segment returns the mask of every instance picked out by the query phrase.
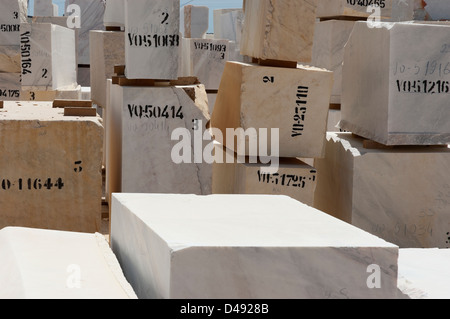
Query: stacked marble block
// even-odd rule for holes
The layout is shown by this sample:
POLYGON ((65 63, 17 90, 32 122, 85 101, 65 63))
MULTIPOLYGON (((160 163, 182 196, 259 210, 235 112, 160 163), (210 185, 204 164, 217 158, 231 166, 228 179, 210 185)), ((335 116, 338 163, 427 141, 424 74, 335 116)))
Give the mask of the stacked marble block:
POLYGON ((0 10, 0 19, 1 23, 0 34, 0 101, 19 100, 21 93, 21 84, 20 80, 21 76, 21 47, 20 32, 21 24, 27 22, 27 0, 7 0, 2 3, 2 10, 0 10))
POLYGON ((318 171, 313 166, 313 159, 323 157, 328 113, 332 83, 332 72, 298 63, 310 63, 311 57, 316 6, 307 1, 279 2, 274 4, 269 1, 245 1, 245 22, 242 41, 241 54, 251 57, 259 63, 228 62, 223 74, 211 121, 212 133, 217 143, 223 145, 224 149, 218 147, 217 152, 227 154, 230 160, 216 161, 213 171, 213 194, 275 194, 288 195, 304 203, 313 204, 318 171), (304 15, 299 18, 299 11, 304 15))
POLYGON ((324 172, 323 179, 318 182, 315 207, 345 220, 404 248, 450 248, 448 237, 450 226, 450 194, 449 190, 450 180, 449 168, 450 156, 448 145, 450 141, 450 112, 447 106, 447 101, 450 90, 450 75, 446 45, 449 40, 449 25, 410 23, 384 23, 378 28, 370 28, 366 22, 357 22, 346 47, 344 60, 341 128, 354 133, 354 136, 329 134, 325 159, 316 162, 317 168, 324 172), (417 46, 418 37, 428 39, 427 46, 417 46))
POLYGON ((68 231, 88 232, 93 233, 101 230, 102 174, 101 170, 102 144, 104 130, 99 116, 82 117, 66 116, 65 109, 53 108, 51 102, 8 102, 0 111, 1 130, 0 135, 0 152, 2 165, 0 169, 1 182, 0 195, 0 227, 15 226, 68 231))
POLYGON ((2 260, 0 267, 0 298, 5 299, 105 299, 137 299, 135 292, 124 276, 120 265, 104 236, 98 233, 93 234, 24 228, 8 227, 0 230, 0 253, 2 260))
POLYGON ((284 196, 236 195, 218 195, 204 196, 161 194, 114 194, 112 205, 111 247, 121 265, 125 276, 140 299, 262 299, 397 298, 397 269, 398 247, 292 199, 284 196), (371 264, 380 266, 379 289, 371 289, 368 284, 371 264))
POLYGON ((384 20, 393 20, 397 21, 412 20, 413 16, 412 9, 412 0, 393 0, 385 1, 382 7, 376 5, 372 6, 363 6, 357 1, 353 4, 346 0, 336 0, 331 3, 327 0, 318 0, 317 15, 318 21, 316 22, 314 39, 312 65, 319 67, 325 68, 334 72, 334 84, 331 98, 328 131, 335 132, 341 131, 337 126, 341 117, 342 74, 342 67, 344 59, 344 48, 349 38, 355 24, 357 20, 368 20, 374 23, 384 20), (375 19, 376 10, 379 10, 380 16, 375 19))
POLYGON ((52 0, 35 0, 34 3, 34 16, 37 17, 49 17, 58 16, 58 12, 59 8, 56 4, 54 4, 52 0))
POLYGON ((71 19, 76 21, 74 17, 79 14, 80 22, 79 26, 77 44, 77 64, 78 68, 77 73, 77 80, 80 85, 84 87, 89 87, 91 83, 90 82, 90 40, 89 35, 91 30, 105 30, 104 23, 105 5, 105 1, 101 0, 65 0, 65 12, 71 15, 71 19), (79 7, 74 7, 75 5, 79 7))

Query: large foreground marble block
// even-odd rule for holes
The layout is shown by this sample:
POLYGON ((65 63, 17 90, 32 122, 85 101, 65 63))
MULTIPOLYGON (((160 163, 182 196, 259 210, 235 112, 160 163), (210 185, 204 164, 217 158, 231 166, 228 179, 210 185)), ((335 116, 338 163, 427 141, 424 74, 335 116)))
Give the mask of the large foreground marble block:
POLYGON ((196 76, 203 85, 204 83, 206 90, 218 90, 219 88, 226 62, 228 61, 231 47, 229 40, 199 39, 183 38, 183 76, 196 76))
POLYGON ((449 35, 450 25, 407 23, 383 23, 381 28, 371 28, 364 22, 357 22, 345 50, 343 75, 342 116, 340 127, 359 135, 386 145, 430 145, 450 143, 450 109, 447 104, 450 94, 450 63, 448 59, 450 52, 449 35), (428 38, 427 44, 418 46, 418 40, 428 38))
POLYGON ((450 293, 448 288, 450 284, 450 275, 448 266, 450 262, 450 250, 446 249, 399 249, 398 273, 399 277, 398 284, 400 290, 411 299, 450 299, 450 293))
POLYGON ((311 55, 314 33, 314 28, 316 16, 316 0, 311 1, 307 0, 285 1, 259 0, 246 0, 244 4, 245 20, 242 37, 241 50, 241 54, 265 60, 278 60, 304 62, 308 63, 311 62, 311 55))
POLYGON ((221 150, 220 161, 213 164, 213 194, 232 194, 253 195, 257 194, 266 195, 283 195, 288 196, 310 206, 314 205, 314 196, 317 180, 317 170, 301 161, 293 158, 291 159, 283 158, 279 160, 277 172, 269 173, 263 171, 270 166, 268 164, 264 164, 250 158, 238 159, 234 153, 227 149, 216 149, 219 153, 221 150), (234 161, 227 160, 227 156, 234 161))
POLYGON ((136 295, 124 276, 116 257, 110 248, 104 236, 100 234, 77 233, 24 228, 8 227, 0 230, 0 253, 2 260, 0 267, 0 298, 5 299, 137 299, 136 295))
POLYGON ((201 196, 181 195, 113 194, 111 235, 112 248, 122 266, 123 271, 139 298, 178 299, 259 299, 346 298, 395 298, 397 294, 397 269, 398 247, 285 196, 223 195, 201 196), (380 267, 380 289, 368 289, 368 267, 374 263, 380 267))
POLYGON ((32 23, 22 25, 21 43, 22 71, 22 87, 26 90, 48 90, 69 89, 77 87, 75 39, 75 34, 73 30, 61 26, 48 23, 32 23))
POLYGON ((124 0, 106 0, 106 6, 104 16, 104 25, 107 27, 111 26, 112 27, 124 27, 125 25, 124 4, 124 0))
POLYGON ((179 57, 181 52, 180 19, 180 0, 125 0, 125 36, 126 76, 130 79, 151 79, 174 80, 178 78, 179 72, 179 57))
POLYGON ((0 155, 2 164, 0 168, 1 185, 0 196, 0 227, 15 226, 85 232, 95 232, 101 229, 101 212, 102 178, 101 169, 103 134, 103 128, 100 117, 65 117, 63 109, 52 108, 52 103, 21 102, 6 103, 0 113, 0 155))
POLYGON ((204 146, 212 141, 203 141, 206 124, 209 120, 209 116, 206 91, 203 85, 187 87, 123 87, 113 84, 110 89, 110 104, 107 108, 108 146, 107 144, 108 187, 110 194, 114 192, 151 193, 211 194, 212 166, 202 160, 204 146), (187 148, 179 149, 180 143, 184 143, 187 148), (179 136, 175 130, 181 130, 183 137, 179 136), (179 156, 183 157, 183 162, 178 162, 179 156), (173 158, 172 154, 177 155, 177 161, 173 158), (200 141, 194 140, 200 134, 200 141))
POLYGON ((81 11, 81 20, 78 36, 77 59, 77 64, 82 65, 90 65, 89 33, 92 30, 106 30, 103 24, 105 9, 105 2, 102 0, 66 0, 65 4, 66 6, 66 13, 69 5, 78 5, 81 11))
POLYGON ((90 47, 91 61, 90 70, 91 98, 93 102, 106 109, 107 96, 106 98, 107 84, 106 80, 110 78, 114 75, 114 65, 125 65, 125 37, 124 32, 104 31, 91 31, 90 36, 90 47))
POLYGON ((450 170, 450 150, 446 147, 403 147, 391 149, 379 149, 368 146, 364 147, 364 140, 349 133, 328 133, 325 159, 316 159, 315 166, 319 173, 314 207, 341 219, 378 236, 403 248, 448 248, 448 234, 450 227, 450 175, 446 173, 450 170))
POLYGON ((200 39, 204 38, 208 30, 209 26, 209 8, 206 6, 199 6, 187 5, 183 7, 184 15, 184 30, 183 34, 185 38, 195 38, 200 39))
POLYGON ((21 90, 21 73, 0 73, 0 101, 15 101, 20 100, 21 90))
MULTIPOLYGON (((332 72, 318 68, 300 65, 295 69, 261 66, 236 62, 227 62, 222 78, 211 121, 212 127, 221 130, 223 137, 223 141, 217 140, 232 150, 238 151, 238 142, 233 145, 229 145, 233 138, 226 138, 232 135, 227 133, 227 129, 236 129, 241 128, 245 131, 255 129, 261 134, 261 129, 269 131, 266 135, 268 140, 264 141, 263 133, 259 137, 259 142, 267 145, 268 155, 279 149, 279 156, 292 158, 297 157, 315 158, 323 156, 328 113, 333 79, 332 72), (270 133, 274 130, 279 130, 279 141, 271 142, 270 133)), ((252 153, 247 140, 245 151, 245 155, 256 156, 261 155, 261 143, 258 147, 258 154, 252 153)))
POLYGON ((336 104, 341 104, 342 82, 342 70, 344 59, 344 48, 349 38, 355 23, 354 21, 336 20, 327 20, 329 21, 317 22, 314 37, 312 60, 311 64, 318 67, 324 68, 333 72, 334 78, 334 84, 331 99, 331 103, 336 104))
POLYGON ((16 46, 20 45, 20 38, 21 28, 20 23, 27 23, 27 13, 28 9, 27 0, 2 0, 2 7, 0 11, 0 45, 5 46, 16 46))
POLYGON ((378 1, 356 0, 317 0, 317 18, 356 17, 361 18, 372 17, 382 19, 395 19, 395 21, 405 21, 413 19, 414 9, 414 2, 417 0, 382 0, 378 1))

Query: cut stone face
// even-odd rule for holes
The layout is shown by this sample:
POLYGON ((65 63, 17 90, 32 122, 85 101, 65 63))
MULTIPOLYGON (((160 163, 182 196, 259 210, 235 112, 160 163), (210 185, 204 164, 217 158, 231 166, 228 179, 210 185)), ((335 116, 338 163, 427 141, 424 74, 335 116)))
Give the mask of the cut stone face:
POLYGON ((297 200, 309 206, 314 205, 314 194, 316 186, 317 176, 317 171, 312 167, 297 159, 289 159, 283 158, 279 160, 279 163, 269 163, 272 164, 277 164, 278 170, 269 174, 263 170, 269 168, 269 164, 263 164, 250 158, 238 159, 234 153, 227 149, 216 149, 216 152, 221 152, 220 162, 215 162, 213 166, 213 194, 232 194, 253 195, 257 194, 266 195, 285 195, 297 200), (228 162, 226 156, 228 156, 229 161, 228 162))
POLYGON ((448 290, 450 274, 447 266, 450 261, 450 250, 446 249, 400 249, 398 266, 399 276, 398 285, 400 290, 411 299, 449 299, 450 295, 448 290))
POLYGON ((0 101, 15 101, 20 100, 21 89, 21 85, 20 80, 21 76, 20 73, 0 73, 0 101))
POLYGON ((293 61, 311 63, 311 58, 314 33, 314 28, 316 17, 316 1, 301 0, 293 1, 251 0, 245 0, 245 22, 242 36, 241 49, 241 54, 265 60, 272 60, 293 61))
POLYGON ((235 42, 238 48, 240 48, 240 46, 244 24, 244 19, 245 17, 243 9, 218 9, 214 11, 214 37, 217 39, 226 39, 235 42))
POLYGON ((82 232, 95 232, 100 230, 101 218, 102 177, 101 172, 103 129, 100 117, 64 117, 64 109, 53 109, 50 102, 34 106, 35 102, 20 102, 21 107, 13 103, 5 104, 0 113, 0 153, 2 164, 0 168, 1 187, 0 194, 0 228, 8 226, 16 226, 82 232))
POLYGON ((126 76, 130 79, 150 79, 173 80, 178 79, 181 48, 180 23, 180 0, 125 0, 125 18, 126 22, 125 31, 125 38, 126 76))
POLYGON ((199 6, 187 5, 183 7, 184 13, 184 38, 195 38, 200 39, 204 37, 208 30, 209 26, 209 8, 205 6, 199 6))
POLYGON ((106 7, 104 17, 104 25, 107 26, 120 27, 124 27, 125 25, 124 6, 124 0, 106 0, 106 7))
POLYGON ((355 22, 351 21, 337 20, 327 20, 329 21, 317 22, 315 32, 312 59, 312 65, 333 71, 334 79, 334 84, 331 99, 331 103, 336 104, 341 104, 342 82, 342 65, 344 61, 344 48, 352 31, 355 22))
POLYGON ((365 22, 357 22, 345 50, 343 75, 342 116, 340 127, 356 134, 386 145, 425 145, 446 144, 450 142, 450 109, 447 104, 450 94, 450 64, 447 59, 450 52, 449 36, 450 26, 446 25, 409 23, 382 23, 380 28, 369 28, 365 22), (426 45, 417 46, 419 39, 428 39, 426 45))
POLYGON ((363 145, 363 139, 353 136, 349 133, 328 133, 325 159, 316 159, 315 166, 319 173, 314 207, 352 224, 403 248, 449 248, 447 233, 450 228, 450 176, 444 173, 450 170, 450 150, 446 147, 402 147, 394 149, 366 149, 363 145))
POLYGON ((203 85, 204 83, 206 90, 218 90, 226 62, 229 60, 230 46, 229 40, 194 39, 185 38, 183 41, 183 72, 185 76, 196 76, 203 85))
POLYGON ((358 17, 360 18, 371 17, 383 19, 398 18, 402 18, 402 20, 395 20, 398 21, 412 20, 414 9, 414 0, 387 0, 373 1, 373 4, 368 5, 369 1, 349 0, 337 0, 333 1, 325 0, 317 0, 317 18, 344 17, 358 17))
POLYGON ((76 69, 75 34, 73 30, 48 23, 22 24, 21 44, 22 70, 22 86, 24 90, 49 90, 72 89, 77 86, 76 69))
POLYGON ((203 148, 212 141, 203 141, 204 128, 209 120, 208 108, 206 92, 203 85, 187 87, 122 87, 112 84, 111 91, 111 108, 107 108, 107 123, 114 131, 110 133, 107 164, 112 169, 109 173, 108 181, 112 193, 118 189, 122 192, 142 193, 211 194, 212 166, 203 161, 203 148), (200 135, 200 141, 193 140, 200 135), (181 135, 177 134, 176 130, 181 131, 181 135), (188 145, 182 149, 180 145, 188 145), (121 129, 120 134, 116 131, 121 129), (183 160, 179 161, 180 156, 183 160))
POLYGON ((90 36, 91 63, 90 78, 92 98, 93 102, 106 109, 106 99, 107 84, 106 80, 114 75, 114 65, 125 65, 125 38, 123 32, 97 31, 91 31, 90 36))
POLYGON ((426 2, 422 1, 415 0, 415 15, 414 20, 424 20, 433 21, 448 20, 450 17, 450 2, 443 0, 427 0, 426 2))
POLYGON ((21 73, 21 52, 19 46, 0 46, 0 73, 21 73))
POLYGON ((52 0, 35 0, 34 3, 34 16, 49 17, 54 16, 54 8, 52 0))
POLYGON ((297 157, 314 158, 323 156, 323 152, 332 84, 332 72, 325 70, 307 66, 299 66, 295 69, 270 67, 234 62, 227 62, 222 78, 213 112, 211 123, 212 127, 220 130, 223 136, 223 141, 216 139, 220 143, 242 155, 256 156, 274 154, 278 147, 280 157, 293 158, 297 157), (227 130, 234 130, 240 128, 249 133, 255 130, 260 133, 259 142, 267 146, 267 153, 263 152, 261 144, 250 137, 246 137, 245 150, 238 150, 238 143, 230 144, 233 140, 227 130), (258 149, 258 154, 253 153, 250 146, 255 144, 258 149), (279 129, 279 141, 272 133, 279 129), (272 135, 275 140, 270 143, 272 135), (264 130, 268 130, 265 137, 264 130))
POLYGON ((76 233, 25 228, 8 227, 0 230, 0 253, 2 260, 0 267, 0 298, 7 299, 137 299, 136 295, 124 276, 119 264, 103 235, 97 234, 76 233))
POLYGON ((92 30, 106 30, 103 24, 105 9, 105 4, 103 0, 66 0, 66 12, 69 11, 69 15, 71 10, 67 10, 70 5, 78 5, 81 11, 80 22, 80 27, 78 35, 77 60, 78 65, 90 65, 89 33, 92 30))
POLYGON ((397 294, 397 269, 398 247, 285 196, 225 195, 201 196, 186 195, 113 194, 111 232, 112 248, 122 266, 123 271, 139 298, 178 299, 239 299, 366 298, 395 298, 397 294), (369 289, 367 285, 368 266, 372 264, 380 265, 381 289, 369 289))
POLYGON ((16 46, 20 45, 21 23, 27 23, 27 11, 28 9, 27 0, 2 0, 2 10, 0 10, 0 44, 3 46, 16 46))

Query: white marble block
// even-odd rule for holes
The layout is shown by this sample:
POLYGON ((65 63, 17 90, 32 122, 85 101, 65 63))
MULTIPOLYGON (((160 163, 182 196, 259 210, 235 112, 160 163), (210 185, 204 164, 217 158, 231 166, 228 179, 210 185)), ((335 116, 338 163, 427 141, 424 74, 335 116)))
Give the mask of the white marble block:
POLYGON ((213 194, 232 194, 253 195, 257 194, 264 195, 285 195, 297 200, 309 206, 314 205, 314 196, 317 180, 317 170, 298 159, 293 158, 289 159, 285 158, 280 159, 278 165, 278 169, 276 173, 266 173, 262 170, 270 166, 248 158, 238 160, 234 153, 227 149, 222 149, 221 162, 215 162, 213 165, 213 194), (233 163, 226 161, 226 156, 234 159, 233 163))
POLYGON ((32 23, 22 25, 21 43, 22 69, 22 87, 26 90, 50 90, 71 89, 77 86, 76 60, 75 41, 75 34, 73 30, 48 23, 32 23))
POLYGON ((178 79, 181 48, 180 23, 180 0, 125 0, 125 38, 126 76, 130 79, 150 79, 173 80, 178 79))
POLYGON ((21 81, 20 83, 21 73, 0 73, 0 101, 15 101, 20 100, 21 94, 21 81))
POLYGON ((107 157, 107 166, 111 165, 111 170, 108 174, 112 184, 112 191, 119 189, 123 192, 142 193, 211 194, 212 166, 202 160, 198 161, 198 154, 202 157, 204 146, 211 141, 204 142, 203 138, 206 125, 209 119, 206 91, 203 85, 187 87, 123 87, 116 85, 111 86, 111 107, 107 106, 107 126, 112 123, 109 142, 107 146, 110 162, 107 157), (179 137, 174 131, 178 129, 191 136, 179 137), (190 91, 195 98, 194 102, 186 91, 190 91), (181 150, 177 147, 181 143, 187 146, 181 150), (183 162, 178 162, 178 156, 183 156, 183 162), (200 134, 200 142, 194 139, 200 134), (172 152, 177 156, 177 160, 173 159, 172 152))
POLYGON ((98 233, 94 234, 63 232, 38 229, 9 227, 0 230, 0 253, 2 260, 0 267, 0 298, 5 299, 115 299, 137 299, 135 292, 124 276, 119 263, 104 236, 98 233))
POLYGON ((372 1, 373 5, 368 1, 362 0, 317 0, 317 18, 324 18, 347 17, 369 18, 368 17, 375 19, 394 19, 398 21, 412 20, 414 9, 414 0, 388 0, 372 1))
POLYGON ((236 42, 238 49, 240 46, 244 24, 245 17, 243 9, 218 9, 214 11, 214 37, 217 39, 225 39, 236 42))
POLYGON ((187 5, 183 7, 184 15, 184 31, 183 36, 186 38, 195 38, 200 39, 204 38, 208 30, 209 26, 209 8, 206 6, 199 6, 187 5))
POLYGON ((184 76, 196 76, 203 85, 204 83, 206 90, 218 90, 226 63, 229 59, 230 47, 230 42, 227 40, 203 39, 183 38, 183 72, 184 76))
POLYGON ((370 298, 395 298, 397 294, 397 269, 398 247, 285 196, 231 195, 196 196, 190 195, 117 194, 113 194, 111 240, 113 250, 122 266, 123 272, 140 299, 279 299, 370 298), (368 267, 374 263, 380 267, 380 289, 368 289, 368 267))
POLYGON ((256 143, 246 143, 245 155, 254 156, 260 156, 264 154, 262 145, 267 145, 267 151, 266 156, 278 150, 280 157, 293 158, 297 157, 314 158, 323 156, 328 113, 332 86, 332 72, 318 68, 300 65, 296 68, 263 67, 258 65, 235 62, 227 62, 222 78, 214 108, 211 123, 212 127, 220 130, 223 135, 223 141, 217 140, 232 150, 238 151, 238 143, 229 146, 233 139, 229 137, 228 130, 242 128, 245 132, 255 130, 259 132, 258 155, 251 151, 250 146, 256 143), (279 130, 279 140, 273 141, 269 134, 275 130, 279 130), (264 135, 261 130, 267 130, 268 134, 264 135))
POLYGON ((345 50, 343 75, 342 116, 340 127, 356 134, 386 145, 433 145, 450 143, 450 109, 447 104, 450 94, 450 63, 447 59, 450 55, 450 25, 407 23, 384 23, 381 28, 369 28, 365 22, 357 22, 345 50), (428 38, 427 45, 417 45, 418 40, 428 38))
POLYGON ((333 71, 334 77, 334 84, 331 99, 331 103, 336 104, 341 104, 342 84, 342 70, 344 59, 344 48, 349 38, 355 23, 354 21, 336 20, 327 20, 329 21, 317 22, 314 37, 314 41, 312 53, 312 65, 333 71))
POLYGON ((450 299, 449 287, 450 283, 450 272, 448 266, 450 262, 450 249, 399 249, 398 274, 398 284, 400 291, 411 299, 439 299, 446 300, 450 299))
POLYGON ((114 69, 115 65, 125 65, 125 39, 124 32, 102 31, 91 31, 90 36, 90 52, 91 56, 90 75, 90 79, 92 98, 93 102, 97 104, 102 108, 106 108, 107 96, 106 98, 107 84, 106 80, 115 74, 114 69))
POLYGON ((54 6, 52 0, 34 0, 34 16, 43 17, 50 17, 54 16, 54 6))
POLYGON ((104 15, 104 25, 107 27, 124 27, 125 25, 124 6, 124 0, 106 0, 106 7, 104 15))
POLYGON ((310 63, 311 61, 312 49, 316 16, 316 1, 303 0, 291 1, 251 0, 246 0, 244 4, 245 20, 241 44, 241 54, 264 60, 273 60, 292 61, 310 63))
POLYGON ((403 248, 448 248, 448 233, 450 229, 450 177, 447 173, 450 169, 450 150, 446 147, 400 147, 391 149, 375 148, 370 146, 370 142, 354 136, 350 133, 328 133, 325 159, 316 159, 315 166, 319 173, 314 207, 341 219, 397 245, 403 248))
POLYGON ((104 23, 105 4, 103 0, 66 0, 66 13, 69 5, 78 5, 81 11, 81 21, 78 36, 77 59, 77 65, 90 65, 89 34, 90 30, 105 30, 104 23))
POLYGON ((341 119, 341 111, 339 110, 330 109, 329 112, 328 117, 328 121, 327 132, 340 132, 338 125, 341 119))
POLYGON ((432 21, 449 20, 450 18, 450 2, 443 0, 431 0, 423 1, 415 0, 415 13, 414 20, 423 20, 432 21))
POLYGON ((21 73, 21 53, 20 46, 0 46, 0 73, 21 73))
POLYGON ((0 11, 0 45, 5 46, 16 46, 20 45, 21 23, 27 23, 27 11, 28 9, 27 0, 2 0, 2 7, 0 11))

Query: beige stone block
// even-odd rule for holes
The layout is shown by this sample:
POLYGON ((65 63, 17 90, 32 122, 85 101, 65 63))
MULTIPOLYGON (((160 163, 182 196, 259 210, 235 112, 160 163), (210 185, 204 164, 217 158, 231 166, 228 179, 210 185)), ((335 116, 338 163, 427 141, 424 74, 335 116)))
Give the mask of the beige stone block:
POLYGON ((95 103, 104 108, 106 108, 106 99, 107 84, 106 80, 111 78, 114 74, 114 65, 125 65, 125 37, 124 32, 100 31, 90 31, 90 62, 91 60, 90 69, 91 99, 95 103))
POLYGON ((101 167, 103 128, 99 117, 63 117, 64 110, 53 108, 51 103, 20 102, 20 106, 15 102, 6 103, 0 114, 0 155, 2 164, 0 168, 0 228, 14 226, 93 233, 101 230, 101 210, 102 180, 101 167))
POLYGON ((244 158, 238 159, 234 152, 227 149, 218 148, 220 155, 220 162, 213 163, 213 194, 231 194, 254 195, 285 195, 297 200, 309 206, 314 205, 314 194, 317 182, 317 170, 298 159, 280 158, 277 164, 277 171, 272 173, 263 172, 271 166, 249 158, 244 158))
MULTIPOLYGON (((332 84, 332 72, 313 67, 299 65, 296 69, 268 67, 236 62, 227 62, 222 78, 213 112, 211 123, 212 127, 220 130, 223 136, 223 141, 217 140, 237 152, 238 142, 231 146, 228 141, 234 132, 227 133, 227 129, 234 130, 240 128, 247 132, 247 130, 267 130, 267 154, 276 155, 277 148, 281 157, 295 158, 300 157, 311 158, 322 157, 324 145, 332 84), (279 130, 279 139, 271 143, 270 132, 275 132, 279 130)), ((250 153, 249 142, 247 137, 245 155, 256 156, 264 154, 260 146, 256 146, 259 154, 250 153)), ((264 135, 260 134, 259 142, 264 143, 264 135)))
POLYGON ((81 86, 78 86, 77 88, 69 90, 44 91, 31 91, 27 90, 25 91, 21 91, 21 95, 20 99, 24 101, 54 101, 55 99, 64 100, 81 100, 81 86))
POLYGON ((0 73, 0 101, 15 101, 20 100, 21 83, 20 80, 21 76, 20 73, 0 73))
POLYGON ((246 0, 244 5, 245 19, 241 44, 241 54, 265 60, 274 60, 293 61, 310 63, 311 59, 314 31, 314 27, 316 16, 316 0, 310 1, 305 0, 289 1, 257 0, 246 0))
POLYGON ((324 159, 316 159, 315 165, 319 173, 314 207, 399 246, 403 248, 449 248, 450 210, 450 177, 447 173, 450 169, 450 149, 446 147, 407 147, 385 148, 348 133, 328 133, 327 138, 326 155, 324 159))
POLYGON ((21 73, 21 55, 19 46, 0 46, 0 73, 21 73))

